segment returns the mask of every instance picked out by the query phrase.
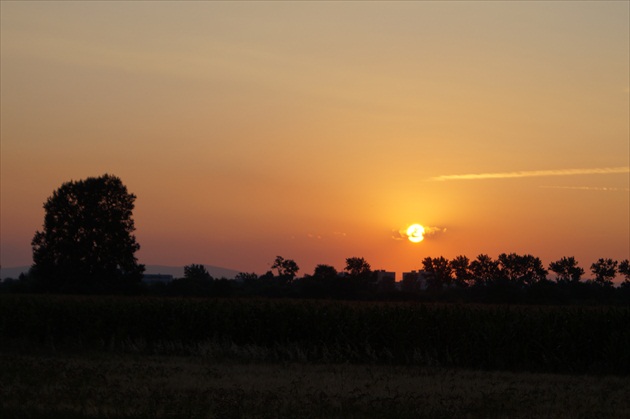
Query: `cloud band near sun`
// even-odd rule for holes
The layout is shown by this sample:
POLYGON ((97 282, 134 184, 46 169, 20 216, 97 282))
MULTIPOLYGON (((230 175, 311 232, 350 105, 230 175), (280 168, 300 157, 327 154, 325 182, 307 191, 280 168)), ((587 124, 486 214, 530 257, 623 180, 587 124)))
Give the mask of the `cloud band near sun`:
MULTIPOLYGON (((424 239, 426 239, 439 234, 445 233, 447 229, 443 227, 423 226, 424 230, 423 235, 424 239)), ((407 233, 408 227, 403 227, 396 230, 392 230, 392 238, 395 240, 407 240, 409 237, 407 233)))
POLYGON ((501 179, 515 178, 532 177, 563 176, 585 175, 598 174, 611 174, 630 173, 630 167, 613 167, 609 168, 572 169, 547 170, 525 171, 485 173, 450 175, 443 175, 430 178, 429 180, 434 181, 465 180, 501 179))

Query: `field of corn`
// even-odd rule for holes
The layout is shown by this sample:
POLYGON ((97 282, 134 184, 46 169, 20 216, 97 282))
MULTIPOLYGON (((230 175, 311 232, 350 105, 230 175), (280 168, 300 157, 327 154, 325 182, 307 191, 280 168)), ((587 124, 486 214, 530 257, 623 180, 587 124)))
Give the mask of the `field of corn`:
POLYGON ((0 352, 101 352, 133 354, 202 356, 215 359, 256 362, 360 363, 553 373, 630 375, 630 307, 523 306, 390 303, 355 303, 285 300, 148 298, 144 297, 97 297, 30 295, 0 295, 0 352))

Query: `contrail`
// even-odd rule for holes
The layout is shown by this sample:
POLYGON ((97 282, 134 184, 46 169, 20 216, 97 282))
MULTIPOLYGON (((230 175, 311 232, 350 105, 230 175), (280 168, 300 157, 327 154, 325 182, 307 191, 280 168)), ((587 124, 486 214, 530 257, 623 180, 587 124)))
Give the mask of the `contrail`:
POLYGON ((442 175, 428 179, 434 181, 461 180, 503 179, 512 178, 535 177, 560 176, 586 175, 595 174, 609 174, 630 173, 630 167, 614 167, 610 168, 575 169, 546 170, 524 171, 489 173, 451 175, 442 175))

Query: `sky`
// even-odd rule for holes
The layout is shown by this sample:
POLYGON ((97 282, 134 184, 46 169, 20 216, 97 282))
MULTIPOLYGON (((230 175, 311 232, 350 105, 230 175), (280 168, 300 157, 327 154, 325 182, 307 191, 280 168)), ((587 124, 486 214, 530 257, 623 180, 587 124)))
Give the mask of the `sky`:
POLYGON ((1 136, 0 265, 7 267, 32 264, 31 238, 43 226, 43 202, 65 182, 109 173, 118 176, 137 198, 134 213, 139 263, 177 266, 200 263, 260 274, 268 271, 277 254, 296 261, 302 274, 312 273, 317 264, 330 264, 342 271, 347 257, 364 257, 374 269, 402 272, 421 268, 423 258, 532 253, 546 265, 565 256, 574 256, 586 271, 598 258, 624 259, 630 257, 630 3, 625 1, 505 2, 112 2, 1 1, 1 136), (413 222, 423 225, 427 233, 422 243, 411 243, 403 233, 413 222))

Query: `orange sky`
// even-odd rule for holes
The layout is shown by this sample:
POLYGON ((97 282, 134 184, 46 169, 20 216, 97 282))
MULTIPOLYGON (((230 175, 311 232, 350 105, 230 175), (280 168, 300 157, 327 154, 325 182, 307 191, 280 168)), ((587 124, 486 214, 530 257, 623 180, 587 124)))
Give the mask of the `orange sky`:
POLYGON ((5 267, 31 264, 30 239, 43 222, 43 202, 65 181, 110 173, 119 176, 137 197, 135 214, 140 263, 170 265, 203 263, 244 271, 266 272, 277 254, 297 261, 302 273, 311 273, 317 263, 331 264, 341 271, 346 257, 364 256, 373 267, 400 272, 419 268, 424 257, 489 254, 494 257, 503 252, 532 253, 547 263, 565 256, 575 256, 585 270, 601 256, 621 260, 630 256, 629 168, 630 16, 628 2, 40 2, 1 2, 1 265, 5 267), (400 239, 397 231, 415 222, 438 231, 417 245, 400 239))

